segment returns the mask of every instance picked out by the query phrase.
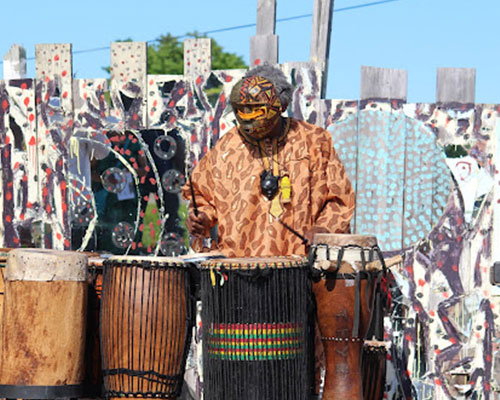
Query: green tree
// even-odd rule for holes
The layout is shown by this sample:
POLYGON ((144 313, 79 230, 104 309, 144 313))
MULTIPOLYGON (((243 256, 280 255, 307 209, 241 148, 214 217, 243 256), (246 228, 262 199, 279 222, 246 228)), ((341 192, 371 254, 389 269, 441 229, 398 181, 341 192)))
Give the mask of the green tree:
MULTIPOLYGON (((148 46, 148 74, 183 74, 184 56, 183 42, 172 35, 169 34, 160 36, 154 44, 148 46)), ((211 39, 212 65, 212 69, 216 70, 221 69, 243 69, 247 67, 242 57, 233 53, 225 52, 221 46, 213 39, 211 39)), ((194 38, 205 38, 206 36, 201 35, 196 32, 192 33, 188 33, 186 36, 194 38)))
MULTIPOLYGON (((184 52, 183 43, 179 38, 175 37, 169 33, 159 37, 154 43, 148 45, 147 54, 148 58, 147 63, 147 73, 152 75, 161 74, 165 74, 182 75, 184 66, 184 52)), ((212 65, 212 70, 227 69, 244 69, 248 67, 242 57, 233 53, 225 52, 222 47, 213 39, 211 39, 212 65)), ((206 36, 201 35, 196 32, 186 34, 187 37, 198 38, 205 38, 206 36)), ((120 42, 130 42, 133 40, 129 38, 124 40, 117 40, 120 42)), ((109 73, 111 68, 105 67, 104 69, 109 73)))

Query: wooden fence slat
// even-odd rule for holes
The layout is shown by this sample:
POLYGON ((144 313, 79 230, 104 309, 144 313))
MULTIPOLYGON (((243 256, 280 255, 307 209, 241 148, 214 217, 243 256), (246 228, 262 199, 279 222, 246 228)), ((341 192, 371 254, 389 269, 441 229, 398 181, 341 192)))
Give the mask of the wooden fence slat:
POLYGON ((36 46, 36 63, 37 141, 39 168, 39 180, 41 199, 41 217, 43 241, 39 246, 49 248, 70 248, 70 224, 68 212, 67 178, 68 144, 72 133, 73 115, 72 90, 72 57, 70 44, 41 44, 36 46))
POLYGON ((310 62, 319 63, 322 71, 320 89, 321 87, 321 98, 324 98, 326 91, 328 65, 329 61, 330 42, 332 26, 334 0, 315 0, 314 2, 310 54, 310 62))
POLYGON ((407 71, 403 70, 365 66, 361 66, 361 82, 360 99, 372 99, 401 100, 406 102, 407 92, 407 71))
POLYGON ((198 39, 186 39, 184 42, 184 75, 192 77, 209 74, 211 70, 211 40, 207 38, 200 38, 198 39))
POLYGON ((110 91, 113 107, 111 114, 112 120, 109 125, 114 129, 120 130, 124 125, 132 129, 140 129, 146 126, 146 84, 147 62, 147 46, 145 42, 115 42, 111 44, 111 91, 110 91))
POLYGON ((436 103, 475 103, 475 84, 476 70, 472 68, 438 68, 437 73, 436 98, 436 103))
POLYGON ((8 53, 4 56, 3 61, 3 74, 4 80, 21 79, 26 78, 26 53, 25 48, 17 44, 13 44, 8 53))

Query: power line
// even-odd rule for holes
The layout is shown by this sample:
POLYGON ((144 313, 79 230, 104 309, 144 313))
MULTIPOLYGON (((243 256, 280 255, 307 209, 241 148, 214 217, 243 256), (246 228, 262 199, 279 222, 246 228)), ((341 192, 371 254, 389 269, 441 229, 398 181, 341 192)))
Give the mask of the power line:
MULTIPOLYGON (((368 3, 357 5, 334 9, 334 13, 342 12, 347 11, 379 5, 387 3, 402 1, 400 0, 381 0, 368 3)), ((216 33, 224 32, 249 28, 257 26, 255 22, 250 24, 240 25, 229 27, 216 29, 203 32, 202 35, 206 35, 216 33)), ((286 22, 300 19, 309 18, 314 15, 310 13, 301 15, 283 18, 276 19, 276 23, 282 22, 286 22)), ((101 47, 81 50, 77 50, 72 52, 73 55, 80 54, 95 52, 100 51, 109 50, 111 46, 104 46, 106 47, 101 47)), ((191 36, 187 34, 182 35, 173 37, 176 39, 180 39, 191 36)), ((145 42, 147 43, 152 43, 160 41, 160 39, 152 39, 145 42)), ((29 57, 25 60, 35 60, 37 57, 29 57)), ((3 60, 0 60, 0 64, 3 64, 3 60)))

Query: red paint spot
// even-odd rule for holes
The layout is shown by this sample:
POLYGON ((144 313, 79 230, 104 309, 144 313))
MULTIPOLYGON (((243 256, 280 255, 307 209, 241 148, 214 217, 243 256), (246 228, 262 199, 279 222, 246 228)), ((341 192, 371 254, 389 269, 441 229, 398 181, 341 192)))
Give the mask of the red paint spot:
POLYGON ((453 271, 457 272, 458 270, 458 266, 454 264, 452 267, 453 271))
POLYGON ((64 78, 67 74, 67 71, 65 70, 62 71, 62 75, 64 78))
POLYGON ((489 327, 489 325, 487 321, 485 321, 483 325, 485 329, 488 329, 489 327))
POLYGON ((24 100, 25 107, 26 106, 28 106, 30 101, 30 100, 27 96, 24 100))
POLYGON ((60 240, 62 239, 62 235, 59 233, 57 233, 56 236, 57 239, 60 240))
POLYGON ((135 122, 138 118, 138 116, 135 112, 132 117, 135 122))
POLYGON ((21 89, 24 89, 22 90, 27 89, 27 84, 26 83, 22 83, 21 85, 21 89))
POLYGON ((7 100, 3 100, 2 105, 3 109, 6 110, 9 104, 7 100))
POLYGON ((52 209, 50 205, 47 205, 46 207, 46 211, 49 215, 51 213, 52 209))
POLYGON ((486 356, 486 360, 487 362, 491 362, 492 359, 490 354, 487 354, 486 356))
POLYGON ((65 212, 67 212, 68 207, 67 206, 66 202, 63 202, 61 206, 62 207, 62 211, 65 212))
POLYGON ((462 241, 462 237, 461 236, 457 236, 456 240, 457 242, 461 242, 462 241))
POLYGON ((154 83, 155 82, 151 79, 149 82, 149 85, 153 85, 154 83))
POLYGON ((52 173, 52 170, 50 168, 46 168, 46 170, 45 171, 48 176, 52 173))
POLYGON ((10 142, 10 137, 8 136, 6 136, 5 140, 5 144, 9 144, 10 142))
POLYGON ((409 342, 413 341, 412 340, 412 337, 409 335, 405 335, 405 340, 409 342))
POLYGON ((64 243, 65 248, 69 248, 70 244, 68 239, 66 239, 65 238, 64 243))
POLYGON ((159 227, 161 225, 161 221, 159 218, 156 222, 156 223, 159 227))
POLYGON ((196 80, 196 84, 199 85, 202 83, 202 78, 203 77, 199 76, 198 77, 196 80))
POLYGON ((26 205, 27 208, 32 208, 33 207, 32 203, 28 201, 26 205))
POLYGON ((261 63, 261 59, 257 58, 256 60, 255 58, 254 65, 259 65, 261 63))
POLYGON ((5 197, 7 201, 11 201, 12 199, 12 193, 9 191, 8 191, 5 196, 5 197))
POLYGON ((438 356, 441 352, 440 349, 435 349, 435 352, 438 356))
POLYGON ((413 274, 413 266, 411 265, 409 265, 405 267, 406 271, 410 274, 413 274))
POLYGON ((152 185, 156 185, 156 181, 157 182, 155 178, 150 178, 149 180, 152 185))
POLYGON ((452 344, 456 344, 457 342, 457 340, 456 339, 452 337, 451 339, 450 337, 450 341, 452 344))
POLYGON ((12 221, 12 217, 9 215, 7 215, 5 219, 6 219, 6 222, 10 223, 12 221))
POLYGON ((435 316, 435 311, 434 310, 430 310, 429 313, 430 316, 433 317, 435 316))
POLYGON ((20 214, 20 218, 23 222, 25 218, 25 217, 24 213, 22 213, 20 214))
POLYGON ((65 92, 63 92, 62 96, 63 98, 67 98, 68 94, 66 90, 65 92))
POLYGON ((35 118, 34 114, 30 114, 29 117, 29 121, 32 122, 33 122, 33 121, 35 118))
POLYGON ((184 93, 184 88, 180 88, 179 93, 178 91, 179 95, 183 95, 184 93))
POLYGON ((443 266, 443 262, 440 260, 436 262, 436 264, 438 268, 442 268, 443 266))
POLYGON ((227 82, 231 82, 233 79, 234 78, 230 76, 226 76, 225 81, 227 82))
POLYGON ((175 121, 175 116, 171 116, 170 121, 169 121, 172 125, 175 121))
POLYGON ((226 126, 223 122, 220 127, 221 127, 221 130, 225 130, 226 126))
POLYGON ((19 244, 19 239, 16 237, 15 236, 13 240, 15 244, 19 244))
POLYGON ((144 224, 141 224, 139 227, 139 231, 141 231, 142 232, 144 228, 144 224))
POLYGON ((149 202, 149 196, 147 195, 143 197, 145 199, 143 200, 147 202, 148 200, 149 202))
POLYGON ((435 379, 435 384, 439 386, 443 385, 442 384, 442 381, 438 378, 435 379))
POLYGON ((172 108, 173 106, 174 108, 175 103, 172 99, 168 104, 168 107, 172 108))
POLYGON ((132 242, 131 247, 134 251, 135 250, 137 245, 136 242, 132 242))
POLYGON ((54 61, 59 61, 59 56, 57 53, 54 57, 54 61))

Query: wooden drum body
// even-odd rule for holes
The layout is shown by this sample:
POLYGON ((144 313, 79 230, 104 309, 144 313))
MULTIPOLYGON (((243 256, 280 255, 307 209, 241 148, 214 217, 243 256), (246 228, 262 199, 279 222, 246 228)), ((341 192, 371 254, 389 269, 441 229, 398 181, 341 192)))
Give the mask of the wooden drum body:
POLYGON ((188 347, 191 339, 193 315, 193 303, 191 295, 190 275, 186 264, 179 259, 167 257, 122 257, 116 256, 104 261, 104 274, 101 307, 101 323, 100 327, 102 362, 105 396, 112 397, 143 398, 148 397, 174 399, 180 394, 188 347))
POLYGON ((309 399, 312 380, 311 333, 312 325, 308 311, 311 292, 308 264, 301 258, 270 258, 238 259, 234 258, 205 261, 201 265, 201 288, 203 343, 204 400, 232 400, 309 399))
POLYGON ((339 234, 317 234, 314 238, 314 243, 311 248, 315 261, 313 267, 321 272, 321 278, 313 286, 317 307, 317 319, 325 352, 326 369, 323 400, 342 399, 363 400, 363 384, 361 362, 364 340, 367 335, 372 316, 375 283, 378 272, 366 270, 367 265, 376 266, 374 259, 378 256, 374 249, 378 249, 376 238, 371 236, 339 234))
POLYGON ((87 256, 76 252, 36 249, 14 249, 8 254, 5 272, 5 291, 0 338, 0 397, 34 399, 68 397, 82 397, 83 391, 86 312, 87 298, 87 256))

